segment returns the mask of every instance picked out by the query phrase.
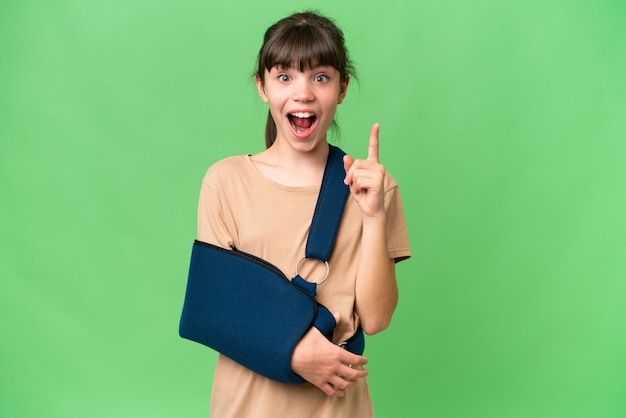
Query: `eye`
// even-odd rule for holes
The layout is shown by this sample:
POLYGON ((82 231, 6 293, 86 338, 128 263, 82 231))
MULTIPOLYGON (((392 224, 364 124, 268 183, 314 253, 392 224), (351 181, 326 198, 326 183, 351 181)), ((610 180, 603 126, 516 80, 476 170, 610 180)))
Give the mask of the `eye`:
POLYGON ((285 83, 291 80, 291 78, 286 74, 279 74, 277 78, 279 82, 285 83))
POLYGON ((327 75, 323 74, 320 74, 315 76, 314 81, 320 83, 326 83, 328 80, 329 82, 329 77, 327 75))

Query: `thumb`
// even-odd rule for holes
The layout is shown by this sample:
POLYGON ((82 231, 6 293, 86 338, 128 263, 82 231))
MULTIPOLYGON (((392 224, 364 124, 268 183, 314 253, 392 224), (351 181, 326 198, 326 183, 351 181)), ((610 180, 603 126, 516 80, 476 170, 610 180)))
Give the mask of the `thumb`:
POLYGON ((354 162, 354 160, 351 156, 347 155, 346 154, 343 158, 344 169, 346 173, 346 177, 344 179, 344 183, 349 186, 352 181, 351 174, 351 172, 349 175, 349 171, 351 167, 354 162))
POLYGON ((354 161, 354 160, 351 156, 346 154, 343 158, 343 162, 345 171, 348 172, 354 161))
POLYGON ((341 317, 339 312, 334 312, 333 314, 334 320, 335 318, 336 325, 338 325, 340 321, 341 317))

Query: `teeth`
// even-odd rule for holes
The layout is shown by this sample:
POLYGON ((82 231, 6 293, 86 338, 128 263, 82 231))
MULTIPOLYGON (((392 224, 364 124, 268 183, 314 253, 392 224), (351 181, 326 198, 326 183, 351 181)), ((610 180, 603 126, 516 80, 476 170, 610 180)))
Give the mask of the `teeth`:
POLYGON ((313 116, 314 116, 314 114, 309 112, 292 112, 294 113, 289 113, 293 116, 299 118, 309 118, 313 116))

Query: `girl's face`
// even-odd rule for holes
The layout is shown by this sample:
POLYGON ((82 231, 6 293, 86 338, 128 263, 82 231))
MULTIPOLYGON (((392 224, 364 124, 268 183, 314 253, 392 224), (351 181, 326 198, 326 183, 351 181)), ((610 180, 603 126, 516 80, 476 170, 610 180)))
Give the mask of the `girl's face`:
POLYGON ((295 149, 299 151, 310 151, 314 149, 322 142, 326 141, 326 133, 334 117, 338 103, 342 103, 347 91, 348 79, 342 82, 339 71, 331 66, 319 66, 301 71, 297 69, 276 66, 269 70, 265 70, 263 83, 257 73, 256 81, 260 97, 269 105, 269 109, 277 127, 277 143, 287 142, 295 149))

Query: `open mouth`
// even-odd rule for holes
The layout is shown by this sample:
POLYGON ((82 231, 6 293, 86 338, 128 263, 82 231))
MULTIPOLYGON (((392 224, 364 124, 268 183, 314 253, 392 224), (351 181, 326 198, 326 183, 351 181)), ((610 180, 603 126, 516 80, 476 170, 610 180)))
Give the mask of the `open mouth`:
POLYGON ((288 118, 290 122, 292 128, 296 133, 301 135, 306 133, 310 131, 312 127, 315 123, 317 119, 316 115, 310 112, 294 112, 288 114, 288 118))

